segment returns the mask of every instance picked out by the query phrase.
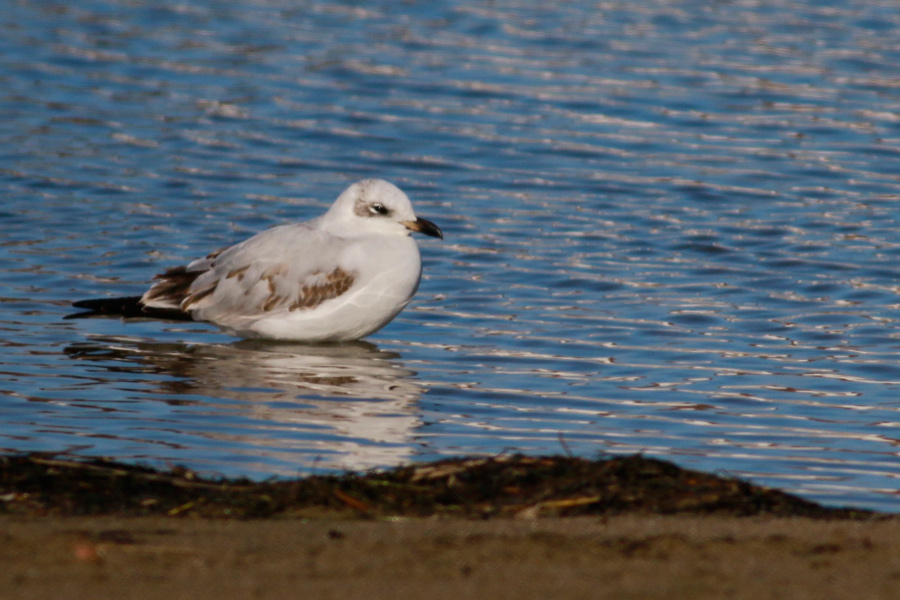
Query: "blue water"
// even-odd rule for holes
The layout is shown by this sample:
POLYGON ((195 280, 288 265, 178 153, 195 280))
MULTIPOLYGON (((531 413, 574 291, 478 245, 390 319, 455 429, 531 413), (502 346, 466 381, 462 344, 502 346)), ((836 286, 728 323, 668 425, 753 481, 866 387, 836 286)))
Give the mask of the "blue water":
POLYGON ((540 7, 528 2, 220 2, 15 0, 0 17, 0 451, 51 451, 161 465, 183 464, 206 473, 259 478, 385 466, 462 454, 571 452, 583 456, 639 452, 693 468, 730 473, 830 504, 898 511, 900 412, 900 112, 898 102, 900 14, 890 2, 707 3, 694 1, 568 2, 540 7), (204 324, 109 320, 63 321, 73 299, 142 293, 152 275, 279 223, 316 217, 351 182, 369 176, 385 177, 408 192, 419 214, 440 224, 446 240, 420 239, 426 273, 416 299, 394 323, 357 345, 315 347, 240 341, 204 324))

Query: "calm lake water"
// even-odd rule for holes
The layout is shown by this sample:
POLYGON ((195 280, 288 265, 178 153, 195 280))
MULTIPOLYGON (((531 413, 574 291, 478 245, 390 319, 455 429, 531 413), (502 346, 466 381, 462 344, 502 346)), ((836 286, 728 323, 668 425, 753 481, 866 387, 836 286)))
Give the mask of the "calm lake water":
POLYGON ((262 478, 343 469, 364 469, 465 454, 569 452, 586 457, 638 452, 783 488, 827 504, 900 511, 900 13, 890 1, 698 2, 356 2, 105 0, 11 0, 0 18, 0 452, 63 452, 165 466, 179 463, 208 474, 262 478), (141 293, 152 275, 277 224, 317 216, 351 181, 372 176, 387 178, 408 192, 420 214, 443 227, 445 242, 420 237, 425 273, 418 296, 397 320, 362 343, 316 347, 241 341, 204 324, 108 320, 63 321, 73 299, 141 293))

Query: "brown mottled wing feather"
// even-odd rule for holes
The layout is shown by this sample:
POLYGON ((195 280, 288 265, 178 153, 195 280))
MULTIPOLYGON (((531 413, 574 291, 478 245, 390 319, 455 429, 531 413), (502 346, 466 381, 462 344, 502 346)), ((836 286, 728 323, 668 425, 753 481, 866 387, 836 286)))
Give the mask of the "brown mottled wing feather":
POLYGON ((197 319, 211 321, 225 326, 274 313, 310 310, 349 291, 356 280, 356 274, 321 257, 329 255, 330 244, 336 243, 332 237, 322 232, 312 232, 306 223, 273 228, 245 241, 182 267, 171 269, 161 274, 142 300, 146 305, 160 308, 177 309, 190 313, 197 319))
POLYGON ((159 300, 167 301, 177 306, 190 294, 190 287, 203 271, 188 271, 184 265, 166 270, 153 278, 157 281, 144 296, 144 302, 159 300))
MULTIPOLYGON (((259 307, 260 312, 269 312, 286 308, 290 311, 307 310, 314 308, 326 301, 340 296, 350 289, 355 279, 354 275, 339 267, 329 273, 315 272, 308 278, 310 282, 290 292, 276 281, 283 268, 275 266, 266 270, 259 281, 265 282, 268 295, 259 307)), ((185 267, 176 267, 156 276, 157 282, 144 298, 145 302, 160 302, 187 312, 195 304, 214 293, 221 279, 216 279, 197 289, 191 289, 204 271, 189 270, 185 267)), ((229 271, 225 276, 224 280, 235 279, 242 281, 249 267, 245 266, 229 271)))
POLYGON ((196 280, 203 272, 198 270, 188 270, 184 265, 167 270, 153 278, 158 281, 148 291, 142 299, 147 308, 156 307, 171 310, 178 310, 186 313, 191 304, 214 292, 216 286, 215 282, 202 288, 191 290, 192 286, 196 280))
POLYGON ((186 311, 191 304, 214 292, 216 286, 215 282, 200 289, 191 289, 196 280, 210 269, 214 267, 216 258, 229 248, 225 247, 210 253, 205 258, 195 262, 188 266, 180 266, 171 268, 153 277, 156 282, 142 298, 142 303, 152 305, 163 304, 166 309, 186 311))
POLYGON ((274 282, 275 273, 269 281, 270 295, 263 305, 261 310, 268 312, 278 308, 283 308, 286 304, 289 311, 313 309, 326 301, 339 297, 350 289, 355 279, 354 275, 339 267, 326 274, 318 272, 312 274, 313 278, 318 279, 315 283, 309 283, 302 286, 294 296, 285 297, 279 295, 278 288, 274 282))
POLYGON ((289 311, 312 309, 326 301, 340 296, 350 289, 355 279, 354 275, 339 267, 325 276, 324 281, 315 285, 306 285, 301 288, 296 299, 292 301, 288 307, 289 311))

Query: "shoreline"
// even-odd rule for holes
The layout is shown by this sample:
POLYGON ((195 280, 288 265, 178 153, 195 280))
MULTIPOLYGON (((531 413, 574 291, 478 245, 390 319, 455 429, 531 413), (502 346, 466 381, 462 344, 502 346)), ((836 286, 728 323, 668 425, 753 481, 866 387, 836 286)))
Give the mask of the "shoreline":
POLYGON ((683 468, 669 461, 630 455, 593 460, 568 456, 503 455, 492 457, 461 457, 361 473, 350 472, 339 475, 312 475, 293 479, 261 481, 204 477, 180 466, 165 470, 95 458, 72 458, 58 455, 26 454, 0 456, 0 514, 48 515, 181 516, 240 518, 302 517, 322 511, 344 511, 361 518, 446 516, 475 518, 559 516, 611 516, 636 513, 747 516, 797 516, 834 519, 869 519, 887 516, 865 509, 828 507, 773 488, 757 485, 740 479, 683 468))
POLYGON ((895 598, 900 572, 900 517, 868 511, 829 508, 774 490, 637 456, 592 461, 567 457, 524 457, 464 458, 397 468, 381 473, 307 477, 296 481, 257 483, 240 480, 205 480, 186 470, 160 471, 99 460, 23 455, 0 458, 0 598, 121 597, 140 599, 243 600, 249 598, 452 598, 718 599, 723 598, 895 598))

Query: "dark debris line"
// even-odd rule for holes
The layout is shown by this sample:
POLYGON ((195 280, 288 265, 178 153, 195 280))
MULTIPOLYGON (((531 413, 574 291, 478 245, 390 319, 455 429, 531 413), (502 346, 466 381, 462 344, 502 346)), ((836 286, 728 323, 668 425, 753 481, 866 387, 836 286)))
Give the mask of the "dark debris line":
POLYGON ((161 471, 99 459, 80 459, 40 454, 0 456, 0 514, 57 515, 158 515, 230 518, 311 517, 322 514, 373 517, 399 516, 418 517, 441 515, 462 517, 615 515, 623 513, 799 516, 815 518, 868 519, 881 516, 871 511, 828 508, 780 491, 758 486, 740 480, 684 469, 671 463, 637 455, 596 460, 567 457, 530 457, 518 455, 453 459, 362 474, 314 476, 293 480, 275 480, 259 483, 243 479, 207 479, 183 468, 161 471))

